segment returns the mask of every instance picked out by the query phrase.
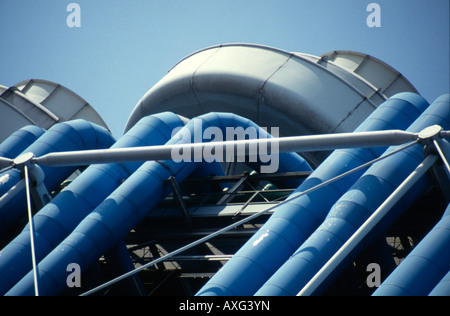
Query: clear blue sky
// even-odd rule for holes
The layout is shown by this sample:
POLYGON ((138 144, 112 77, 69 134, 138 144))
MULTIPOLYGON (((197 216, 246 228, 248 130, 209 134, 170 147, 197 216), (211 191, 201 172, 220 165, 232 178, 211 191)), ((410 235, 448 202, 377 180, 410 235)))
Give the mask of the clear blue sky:
POLYGON ((353 50, 369 54, 386 62, 405 75, 429 102, 450 90, 449 75, 449 25, 450 13, 449 0, 226 0, 0 0, 0 84, 10 86, 25 79, 36 78, 50 80, 66 86, 88 101, 103 117, 116 137, 120 136, 132 110, 141 97, 177 62, 190 53, 215 44, 242 42, 266 45, 290 51, 318 55, 335 50, 353 50), (366 23, 367 5, 376 1, 381 7, 381 28, 369 28, 366 23), (71 1, 81 5, 81 28, 69 28, 65 22, 69 13, 65 10, 71 1))

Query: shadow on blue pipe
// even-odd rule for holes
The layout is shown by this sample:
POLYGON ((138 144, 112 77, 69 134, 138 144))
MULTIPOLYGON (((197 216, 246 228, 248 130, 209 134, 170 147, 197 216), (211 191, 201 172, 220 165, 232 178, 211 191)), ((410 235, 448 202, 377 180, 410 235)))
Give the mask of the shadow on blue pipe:
POLYGON ((15 132, 4 141, 0 145, 0 157, 2 157, 14 159, 19 155, 27 148, 31 145, 40 137, 45 133, 45 130, 37 126, 29 125, 31 126, 26 126, 15 132))

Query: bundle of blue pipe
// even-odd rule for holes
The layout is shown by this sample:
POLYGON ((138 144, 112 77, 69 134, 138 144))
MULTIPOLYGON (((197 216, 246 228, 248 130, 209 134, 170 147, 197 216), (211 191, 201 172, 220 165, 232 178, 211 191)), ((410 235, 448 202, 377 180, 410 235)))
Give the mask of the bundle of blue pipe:
MULTIPOLYGON (((123 163, 98 165, 90 166, 54 199, 34 216, 36 239, 35 243, 37 262, 42 259, 73 231, 75 227, 131 174, 143 164, 138 162, 123 163)), ((130 131, 114 144, 113 148, 120 148, 144 146, 159 145, 163 144, 169 140, 174 129, 184 125, 180 117, 172 113, 162 113, 141 119, 130 131)), ((29 258, 31 252, 29 227, 27 226, 20 235, 15 238, 0 254, 0 295, 3 295, 32 268, 29 258)))
MULTIPOLYGON (((320 269, 339 249, 364 222, 414 170, 424 159, 424 150, 422 144, 417 144, 373 165, 333 206, 324 221, 320 226, 277 271, 255 295, 296 295, 320 269)), ((450 127, 450 102, 443 102, 439 97, 406 131, 418 133, 429 126, 437 124, 441 126, 447 131, 450 127)), ((407 209, 432 185, 432 181, 427 175, 412 189, 408 193, 390 213, 390 217, 399 218, 393 214, 407 209)), ((448 253, 442 255, 448 267, 450 263, 448 253)), ((398 149, 398 146, 387 149, 386 154, 398 149)), ((345 259, 347 263, 354 258, 350 256, 345 259)), ((322 285, 322 291, 326 286, 322 285)), ((315 291, 315 295, 321 293, 315 291)))
MULTIPOLYGON (((30 152, 38 156, 53 152, 58 152, 76 150, 103 149, 110 147, 115 141, 109 132, 104 128, 95 124, 82 120, 76 120, 69 122, 57 123, 22 152, 30 152)), ((9 229, 19 221, 26 213, 25 189, 23 189, 21 194, 18 194, 0 208, 0 235, 9 229)), ((77 169, 77 167, 63 167, 59 168, 49 167, 41 167, 45 175, 44 183, 49 192, 53 191, 77 169)), ((0 196, 4 195, 20 181, 22 177, 20 169, 10 169, 0 175, 3 181, 0 181, 0 196)), ((39 135, 40 132, 33 128, 34 132, 18 145, 21 147, 27 142, 31 141, 35 135, 39 135)), ((14 155, 17 155, 17 149, 15 149, 14 155)), ((22 130, 17 133, 23 133, 22 130)))
MULTIPOLYGON (((295 295, 397 186, 424 159, 421 145, 416 145, 372 166, 369 170, 355 173, 334 183, 279 207, 268 221, 200 291, 199 295, 295 295)), ((85 270, 102 255, 110 251, 122 254, 117 259, 123 267, 132 268, 123 247, 123 238, 171 191, 163 182, 172 175, 180 183, 196 170, 202 172, 212 167, 203 163, 163 161, 157 162, 98 165, 91 166, 35 216, 39 267, 40 292, 44 295, 57 295, 66 287, 67 266, 75 262, 85 270)), ((449 263, 449 209, 439 223, 392 274, 374 294, 378 295, 449 295, 450 282, 449 263), (425 263, 431 263, 432 269, 425 263)), ((450 97, 446 95, 439 98, 430 106, 422 97, 411 93, 401 93, 384 102, 355 132, 394 129, 416 132, 436 123, 450 130, 450 97)), ((30 259, 29 231, 26 229, 0 253, 0 293, 10 295, 34 295, 34 283, 30 259)), ((291 197, 384 154, 386 148, 361 148, 336 151, 305 181, 298 188, 291 197)), ((184 125, 179 117, 170 112, 142 119, 149 140, 135 139, 139 124, 113 146, 125 147, 155 144, 180 144, 180 137, 170 138, 173 128, 184 125)), ((212 113, 201 117, 203 130, 208 127, 255 126, 253 122, 231 114, 212 113)), ((430 180, 426 176, 389 214, 394 220, 429 187, 430 180)), ((293 171, 310 171, 308 164, 298 155, 293 153, 280 156, 280 172, 293 171)), ((194 120, 184 127, 193 134, 194 120)), ((392 146, 387 153, 398 148, 392 146)))
MULTIPOLYGON (((52 241, 53 237, 48 237, 46 252, 59 243, 57 247, 41 260, 38 266, 39 274, 39 290, 42 295, 55 295, 61 292, 66 286, 67 266, 72 263, 77 263, 82 269, 86 269, 102 255, 120 243, 128 233, 135 226, 170 193, 170 189, 164 183, 170 177, 175 177, 176 181, 181 182, 194 171, 198 164, 191 162, 176 163, 172 161, 152 162, 145 163, 140 167, 124 182, 81 221, 78 215, 74 221, 70 214, 64 222, 72 222, 71 226, 58 235, 56 243, 52 241), (72 228, 74 223, 76 227, 60 244, 59 239, 72 228)), ((259 128, 251 121, 231 114, 220 114, 212 113, 197 118, 203 121, 203 129, 210 126, 221 127, 255 127, 258 131, 258 137, 268 138, 267 132, 259 128)), ((312 171, 307 162, 296 153, 281 154, 280 161, 283 165, 280 170, 312 171)), ((33 274, 28 265, 26 270, 27 274, 7 292, 7 295, 34 295, 34 285, 33 274)), ((55 206, 58 196, 48 207, 48 213, 54 212, 52 208, 60 212, 67 204, 55 206)), ((91 176, 84 176, 84 180, 70 186, 92 186, 91 176)), ((183 129, 188 129, 194 138, 194 123, 199 121, 192 120, 178 133, 184 133, 183 129)), ((172 145, 187 141, 175 135, 167 144, 172 145)), ((26 230, 23 235, 18 237, 17 244, 26 244, 27 235, 26 230)), ((0 272, 5 279, 9 273, 2 268, 0 256, 0 272)), ((7 259, 11 268, 15 259, 7 259)), ((95 195, 100 194, 96 191, 90 193, 95 195)), ((35 218, 38 227, 39 218, 35 218)), ((45 254, 41 252, 40 259, 45 254)))
POLYGON ((450 281, 449 276, 450 272, 450 204, 442 218, 424 238, 378 288, 373 295, 378 296, 450 296, 450 281))

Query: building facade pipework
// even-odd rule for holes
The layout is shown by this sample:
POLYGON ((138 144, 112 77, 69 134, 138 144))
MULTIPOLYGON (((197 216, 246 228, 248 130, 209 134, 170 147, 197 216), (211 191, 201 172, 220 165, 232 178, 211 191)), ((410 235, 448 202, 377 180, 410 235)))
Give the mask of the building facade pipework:
MULTIPOLYGON (((74 150, 102 149, 109 148, 115 141, 111 134, 104 128, 93 123, 83 120, 77 120, 56 124, 40 137, 23 152, 32 153, 37 156, 52 152, 58 152, 74 150)), ((20 192, 0 209, 0 234, 5 230, 9 229, 12 225, 18 221, 25 212, 26 208, 25 201, 22 194, 20 192)), ((49 192, 54 190, 78 168, 76 167, 44 167, 42 169, 45 175, 44 184, 49 192)), ((17 169, 11 169, 0 175, 4 181, 0 181, 0 195, 2 196, 21 180, 21 172, 17 169)))
MULTIPOLYGON (((48 204, 34 216, 36 239, 36 255, 39 262, 71 233, 79 223, 125 180, 143 164, 142 162, 130 162, 128 163, 102 164, 92 165, 88 168, 48 204)), ((115 143, 111 148, 120 148, 144 146, 159 145, 166 143, 171 137, 174 128, 185 126, 183 120, 176 114, 166 112, 143 118, 130 130, 115 143)), ((30 251, 29 229, 28 225, 16 238, 3 249, 0 256, 0 295, 4 295, 9 289, 31 270, 31 263, 28 259, 30 251)))
MULTIPOLYGON (((273 296, 282 295, 296 295, 334 254, 370 216, 414 170, 424 159, 423 148, 422 144, 417 144, 375 164, 333 205, 326 218, 316 231, 310 236, 264 285, 256 294, 273 296)), ((434 102, 428 108, 406 131, 418 133, 428 127, 436 124, 441 126, 446 130, 450 128, 450 103, 434 102)), ((429 177, 425 175, 407 194, 390 212, 399 212, 408 209, 426 190, 431 184, 429 177)), ((395 146, 388 149, 386 154, 399 148, 395 146)), ((351 255, 346 258, 347 262, 352 259, 351 255)), ((393 213, 388 215, 394 217, 393 213)), ((317 292, 313 295, 321 294, 317 292)), ((325 284, 321 289, 325 288, 325 284)))
MULTIPOLYGON (((412 251, 389 276, 374 293, 373 296, 427 296, 434 290, 433 295, 444 294, 444 290, 438 288, 434 291, 435 288, 450 270, 450 216, 449 207, 443 217, 412 251)), ((440 286, 444 287, 445 282, 440 286)))
MULTIPOLYGON (((39 263, 40 287, 39 291, 44 295, 56 295, 66 286, 65 279, 67 265, 74 262, 79 264, 82 269, 86 268, 102 255, 120 242, 134 226, 142 220, 148 212, 157 206, 170 192, 170 188, 164 184, 168 178, 173 176, 179 184, 191 174, 199 163, 191 162, 175 162, 170 160, 160 162, 150 161, 145 163, 135 172, 93 211, 83 219, 74 231, 39 263)), ((229 124, 244 122, 232 115, 207 114, 201 117, 203 121, 203 128, 210 126, 225 127, 229 124)), ((166 145, 171 145, 195 142, 194 134, 195 126, 200 121, 192 120, 178 132, 166 145), (189 140, 180 136, 187 132, 192 136, 189 140)), ((6 293, 8 295, 30 295, 33 291, 33 274, 30 272, 6 293)), ((288 155, 299 162, 304 160, 299 156, 288 155)), ((260 136, 267 132, 260 128, 260 136)), ((251 121, 245 120, 249 125, 254 126, 251 121)))
POLYGON ((23 152, 27 148, 32 145, 35 141, 45 133, 45 130, 37 126, 32 125, 28 125, 15 132, 0 144, 0 157, 9 158, 15 158, 23 152))
MULTIPOLYGON (((206 284, 196 295, 253 295, 270 278, 321 223, 334 203, 344 194, 363 173, 361 171, 325 187, 313 193, 299 198, 276 209, 274 213, 266 223, 206 284)), ((406 129, 429 105, 423 97, 413 93, 401 93, 390 98, 381 105, 357 128, 354 132, 395 129, 406 129)), ((320 165, 291 196, 291 197, 365 163, 381 155, 386 148, 358 148, 337 150, 320 165)))

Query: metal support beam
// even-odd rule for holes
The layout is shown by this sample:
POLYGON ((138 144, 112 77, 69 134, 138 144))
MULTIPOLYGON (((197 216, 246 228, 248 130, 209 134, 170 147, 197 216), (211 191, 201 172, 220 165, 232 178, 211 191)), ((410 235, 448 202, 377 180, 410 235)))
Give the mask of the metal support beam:
POLYGON ((175 177, 173 176, 172 176, 167 180, 170 185, 175 198, 184 218, 189 229, 190 230, 194 229, 193 228, 192 222, 189 215, 186 207, 182 198, 182 195, 178 184, 175 177))
POLYGON ((31 197, 29 179, 29 175, 28 166, 24 164, 25 182, 27 202, 27 206, 29 225, 30 235, 31 255, 33 271, 34 281, 35 292, 35 296, 39 296, 39 275, 37 265, 36 255, 35 248, 35 231, 34 227, 33 214, 31 204, 31 197))
POLYGON ((343 178, 354 173, 367 168, 379 161, 383 160, 417 144, 417 142, 413 142, 383 156, 375 159, 351 170, 304 191, 274 206, 268 208, 248 217, 238 221, 228 226, 210 234, 178 249, 153 261, 108 282, 82 294, 82 296, 87 296, 135 274, 154 265, 164 261, 185 251, 203 243, 209 240, 225 233, 258 217, 268 213, 279 206, 292 201, 304 195, 306 195, 343 178))
POLYGON ((3 171, 2 169, 9 167, 10 167, 13 161, 11 159, 7 158, 0 157, 0 171, 4 172, 3 171))
POLYGON ((369 233, 384 217, 391 209, 413 186, 432 166, 438 159, 436 155, 430 155, 419 165, 391 195, 366 221, 347 241, 318 272, 298 294, 298 296, 309 296, 314 294, 314 293, 319 287, 344 260, 369 233))
POLYGON ((203 154, 203 159, 213 160, 217 158, 227 162, 227 152, 237 153, 241 156, 255 157, 261 152, 267 155, 273 155, 281 153, 327 151, 336 149, 349 148, 385 147, 395 145, 399 145, 418 140, 418 134, 397 130, 385 131, 335 134, 258 139, 217 142, 170 145, 130 148, 122 148, 52 153, 33 159, 33 163, 49 166, 57 166, 86 165, 104 163, 113 163, 135 161, 164 160, 173 160, 173 153, 188 152, 193 159, 199 151, 203 154), (212 152, 211 148, 215 148, 214 153, 222 152, 224 157, 216 157, 212 152))
MULTIPOLYGON (((25 185, 27 206, 27 212, 29 224, 30 237, 31 255, 34 281, 35 295, 39 297, 39 274, 37 264, 35 246, 35 232, 33 216, 33 205, 36 211, 49 202, 50 197, 43 183, 45 177, 44 173, 40 167, 36 165, 32 165, 31 162, 34 157, 34 153, 26 153, 16 158, 13 162, 13 167, 20 169, 24 175, 24 179, 23 181, 25 185)), ((16 187, 20 188, 21 184, 16 187)))
POLYGON ((249 176, 249 172, 245 173, 243 177, 229 190, 227 194, 226 194, 220 199, 216 205, 224 205, 230 202, 234 197, 236 193, 240 190, 241 190, 249 176))
POLYGON ((450 144, 444 139, 435 139, 434 138, 433 143, 440 157, 441 158, 446 170, 447 176, 450 177, 450 166, 449 162, 450 156, 450 144))

